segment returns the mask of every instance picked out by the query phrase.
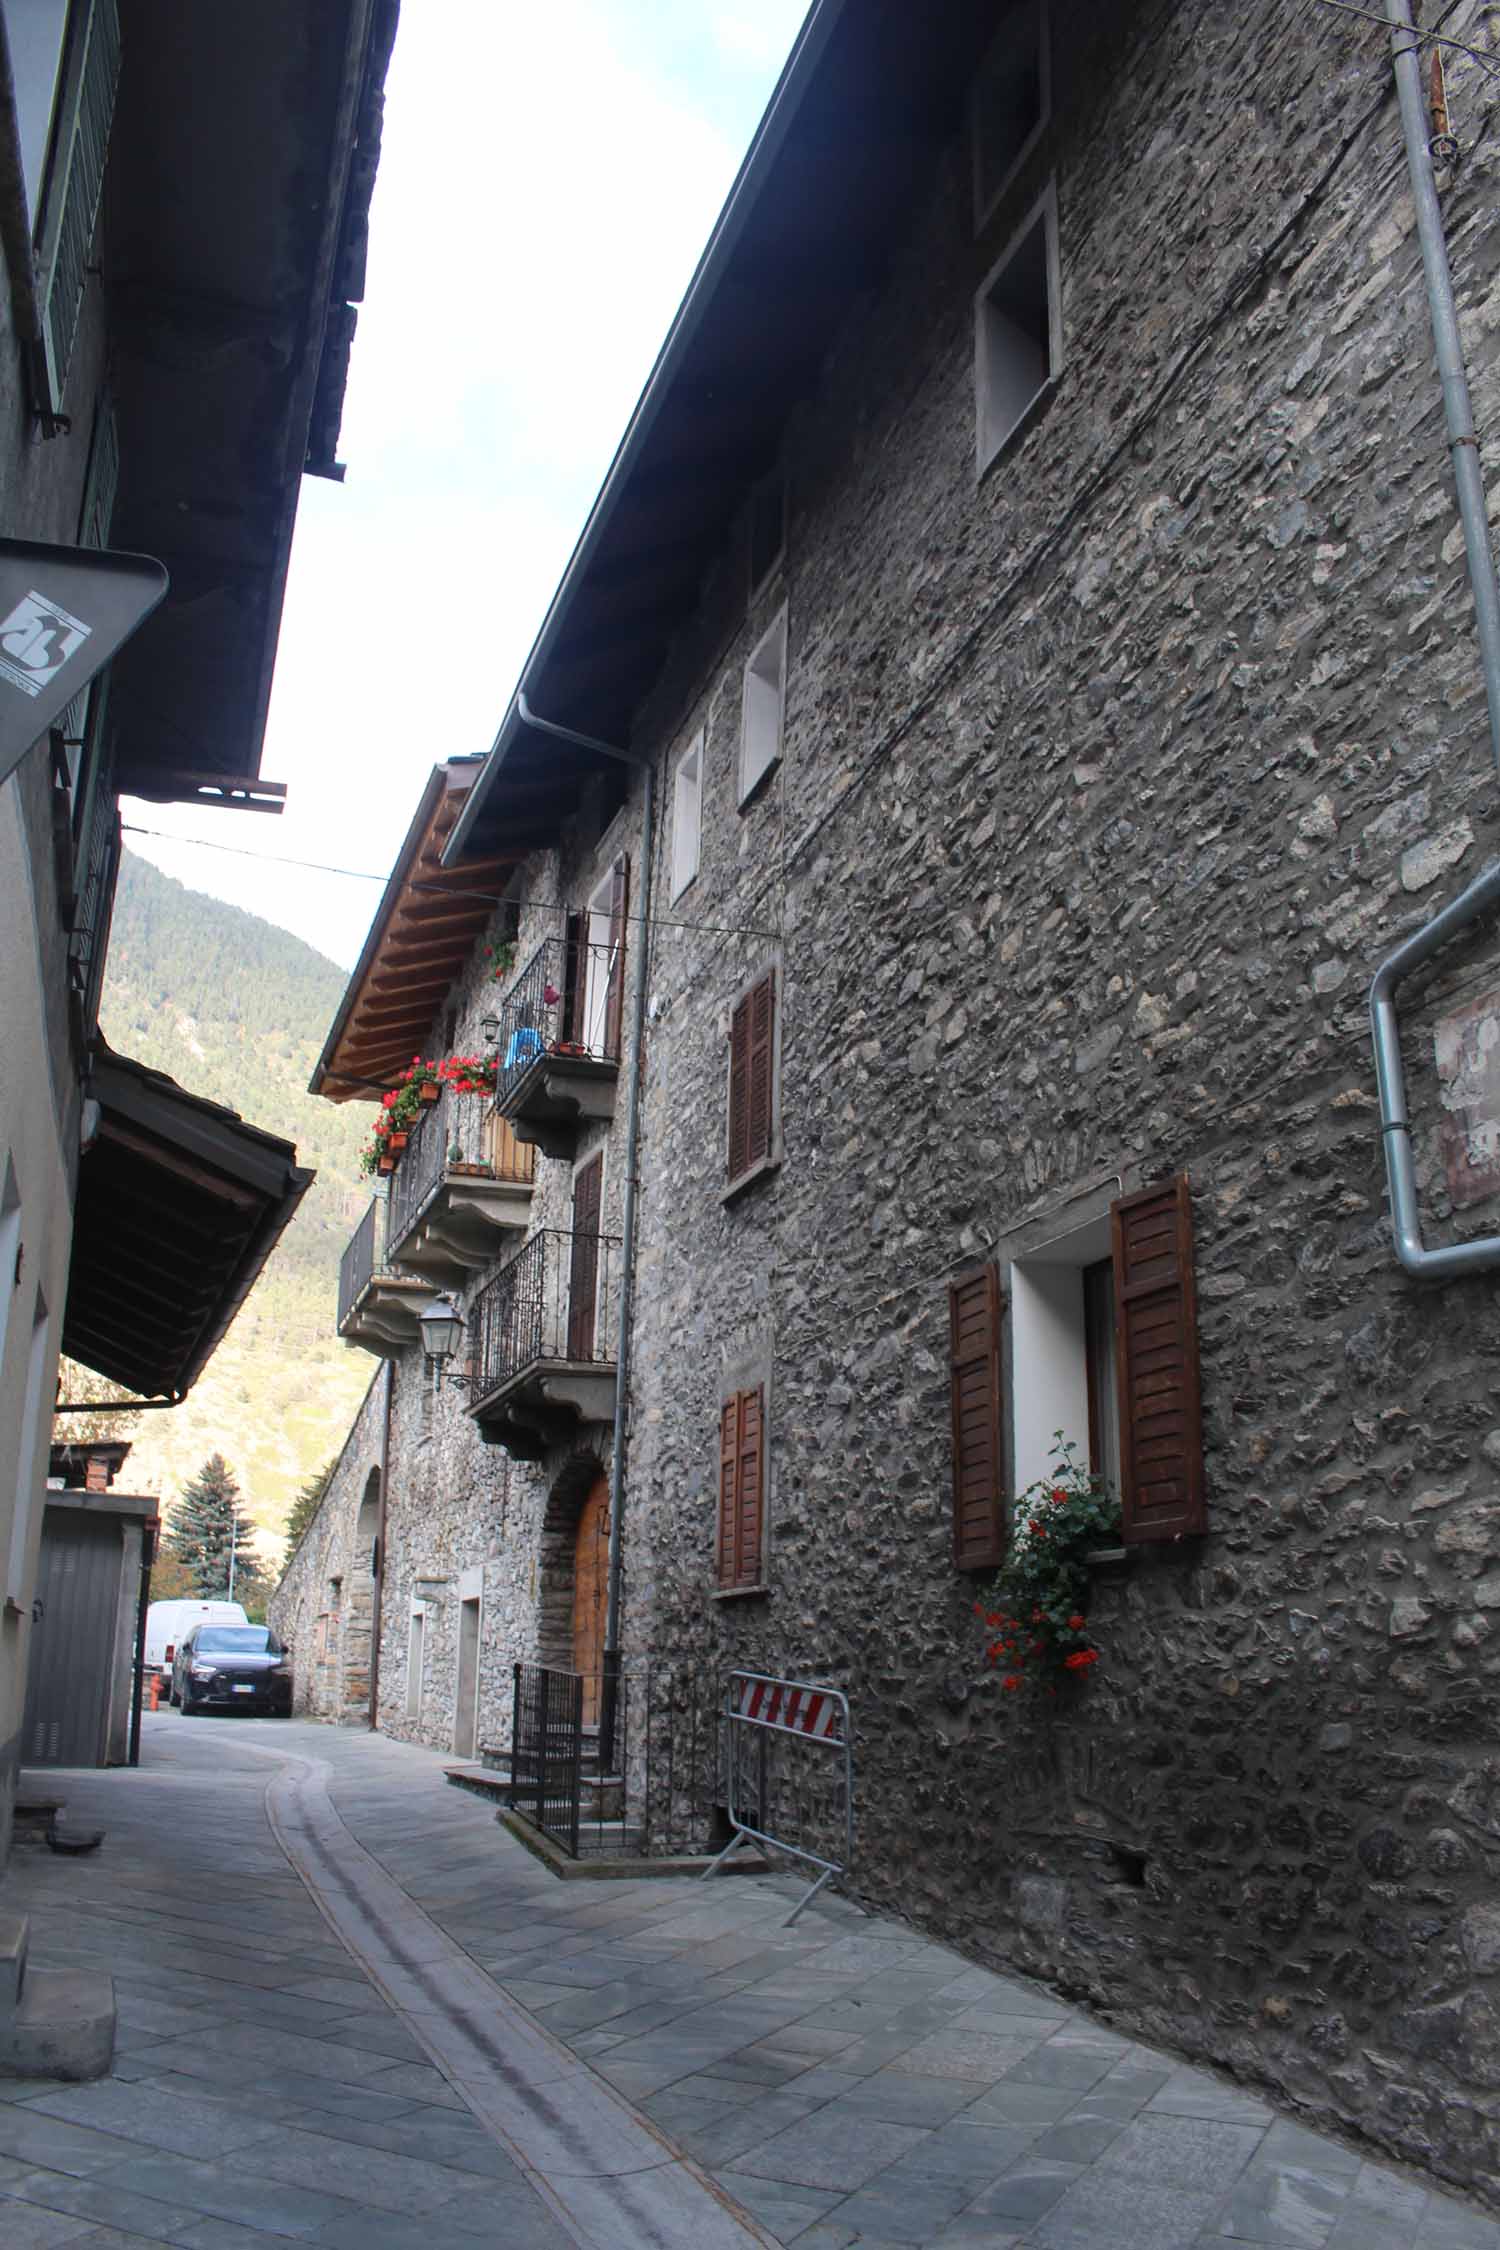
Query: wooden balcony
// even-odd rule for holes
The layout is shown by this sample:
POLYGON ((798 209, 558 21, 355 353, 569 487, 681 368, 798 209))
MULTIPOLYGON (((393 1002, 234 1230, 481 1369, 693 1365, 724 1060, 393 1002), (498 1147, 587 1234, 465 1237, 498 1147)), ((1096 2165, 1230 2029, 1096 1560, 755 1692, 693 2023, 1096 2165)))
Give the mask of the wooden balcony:
POLYGON ((446 1087, 439 1101, 428 1108, 411 1133, 391 1185, 386 1245, 387 1257, 440 1290, 462 1288, 473 1273, 491 1267, 524 1234, 529 1218, 535 1167, 534 1150, 520 1143, 508 1122, 480 1097, 459 1095, 446 1087))

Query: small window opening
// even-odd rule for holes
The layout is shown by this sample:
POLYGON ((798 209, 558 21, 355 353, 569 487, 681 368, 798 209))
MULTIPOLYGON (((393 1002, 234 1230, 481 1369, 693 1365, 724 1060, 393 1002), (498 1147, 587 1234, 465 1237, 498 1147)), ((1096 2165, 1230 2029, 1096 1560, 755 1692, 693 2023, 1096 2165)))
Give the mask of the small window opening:
POLYGON ((784 609, 749 657, 744 676, 739 801, 742 808, 761 781, 778 764, 782 749, 787 653, 787 621, 784 609))
POLYGON ((1057 317, 1055 200, 1050 188, 981 288, 976 303, 977 461, 981 472, 993 461, 1056 376, 1060 355, 1057 317))
POLYGON ((976 228, 984 224, 1048 121, 1050 110, 1050 73, 1045 0, 1012 0, 976 77, 973 94, 974 199, 976 228))
POLYGON ((675 901, 695 879, 699 868, 701 824, 703 737, 702 732, 677 766, 674 784, 672 842, 672 882, 671 897, 675 901))
POLYGON ((1144 1851, 1113 1842, 1109 1846, 1110 1857, 1116 1881, 1132 1889, 1145 1889, 1148 1856, 1144 1851))

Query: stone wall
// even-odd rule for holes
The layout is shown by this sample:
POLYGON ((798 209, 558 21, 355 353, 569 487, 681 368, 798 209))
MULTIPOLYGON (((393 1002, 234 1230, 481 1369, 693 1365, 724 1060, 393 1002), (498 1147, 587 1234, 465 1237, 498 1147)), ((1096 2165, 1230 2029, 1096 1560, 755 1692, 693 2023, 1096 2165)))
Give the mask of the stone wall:
MULTIPOLYGON (((658 864, 627 1540, 631 1642, 834 1678, 856 1702, 860 1889, 978 1951, 1045 1974, 1144 2035, 1215 2060, 1489 2194, 1500 2192, 1495 1609, 1500 1508, 1494 1278, 1421 1290, 1392 1261, 1363 997, 1377 960, 1476 870, 1497 836, 1482 697, 1385 45, 1348 24, 1259 4, 1116 14, 1090 50, 1091 11, 1057 9, 1060 121, 978 243, 956 138, 882 288, 843 339, 788 444, 792 529, 780 581, 747 610, 741 557, 730 557, 643 729, 664 765, 707 725, 701 875, 673 909, 658 864), (1101 1675, 1070 1703, 1003 1698, 980 1658, 971 1584, 950 1562, 946 1278, 1026 1225, 1060 1231, 1078 1194, 1184 1171, 1192 1176, 1209 1492, 1208 1538, 1139 1558, 1096 1590, 1101 1675), (977 486, 973 450, 972 293, 1050 165, 1057 174, 1066 362, 1053 396, 977 486), (713 1595, 717 1415, 735 1366, 760 1353, 773 1366, 766 1598, 713 1595), (783 963, 782 1168, 724 1204, 725 1034, 733 995, 772 957, 783 963), (782 598, 792 640, 784 758, 744 813, 733 787, 744 657, 782 598)), ((1442 1239, 1500 1228, 1495 1197, 1453 1211, 1441 1162, 1433 1031, 1464 1000, 1500 993, 1500 948, 1486 929, 1402 999, 1429 1228, 1442 1239)), ((1481 143, 1444 194, 1481 428, 1499 427, 1491 157, 1481 143)), ((1485 97, 1457 57, 1449 81, 1472 141, 1485 97)))
MULTIPOLYGON (((1038 1972, 1142 2035, 1210 2059, 1491 2196, 1500 2195, 1499 1783, 1492 1618, 1500 1602, 1500 1322, 1491 1278, 1418 1289, 1392 1260, 1363 996, 1377 960, 1478 867, 1496 836, 1482 697, 1384 41, 1367 27, 1266 1, 1150 10, 1057 4, 1055 123, 976 239, 965 140, 955 131, 886 276, 842 336, 785 445, 792 514, 783 566, 748 602, 745 538, 723 560, 636 737, 660 762, 645 1094, 625 1555, 627 1648, 835 1679, 855 1704, 859 1891, 984 1955, 1038 1972), (1081 1693, 1053 1704, 1001 1696, 951 1555, 947 1279, 959 1266, 1071 1224, 1080 1202, 1185 1170, 1192 1181, 1210 1530, 1100 1576, 1091 1611, 1105 1662, 1081 1693), (974 469, 973 295, 1050 174, 1057 180, 1064 361, 1051 393, 982 479, 974 469), (768 1385, 767 1593, 725 1600, 714 1591, 718 1407, 748 1367, 768 1385), (734 996, 774 961, 782 1026, 779 1167, 725 1203, 726 1038, 734 996), (791 649, 783 760, 743 811, 734 789, 745 657, 785 601, 791 649), (670 773, 704 728, 703 840, 697 882, 669 903, 670 773)), ((458 1602, 483 1587, 482 1738, 503 1739, 510 1662, 561 1645, 577 1494, 607 1455, 608 1430, 579 1430, 569 1459, 521 1466, 483 1447, 452 1388, 425 1407, 413 1352, 395 1370, 380 1722, 440 1745, 452 1741, 458 1602), (406 1710, 412 1611, 423 1616, 423 1695, 406 1710)), ((1500 1228, 1482 1164, 1451 1202, 1436 1027, 1500 995, 1500 947, 1485 929, 1402 995, 1427 1224, 1442 1239, 1500 1228)), ((1500 426, 1492 168, 1479 79, 1455 56, 1448 81, 1466 162, 1444 191, 1481 428, 1500 426)), ((556 855, 523 870, 520 963, 618 848, 588 805, 556 855)), ((531 1224, 565 1225, 572 1167, 541 1162, 531 1224)), ((604 1135, 613 1232, 624 1102, 604 1135)), ((487 996, 479 958, 458 999, 467 1023, 487 996)), ((1448 28, 1481 36, 1493 11, 1468 5, 1448 28)), ((639 790, 615 832, 639 836, 639 790)))

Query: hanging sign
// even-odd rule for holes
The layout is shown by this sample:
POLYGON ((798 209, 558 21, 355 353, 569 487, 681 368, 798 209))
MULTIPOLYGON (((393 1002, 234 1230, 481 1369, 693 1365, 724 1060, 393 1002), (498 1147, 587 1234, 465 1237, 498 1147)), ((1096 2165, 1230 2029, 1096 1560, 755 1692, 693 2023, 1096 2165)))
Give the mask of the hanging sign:
POLYGON ((110 660, 163 598, 169 582, 165 568, 150 557, 0 539, 0 784, 7 780, 30 748, 110 660))

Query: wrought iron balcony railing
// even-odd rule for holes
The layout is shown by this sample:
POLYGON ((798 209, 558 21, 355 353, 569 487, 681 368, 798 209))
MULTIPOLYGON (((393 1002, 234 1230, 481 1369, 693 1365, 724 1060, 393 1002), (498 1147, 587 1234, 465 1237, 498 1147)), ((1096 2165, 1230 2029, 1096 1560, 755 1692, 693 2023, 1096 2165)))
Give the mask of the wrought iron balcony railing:
POLYGON ((624 998, 624 936, 599 935, 600 917, 590 917, 576 934, 544 940, 520 974, 501 1006, 499 1047, 500 1069, 498 1096, 501 1103, 543 1057, 611 1065, 619 1062, 624 998))
POLYGON ((534 1180, 535 1150, 517 1142, 505 1120, 479 1095, 460 1095, 445 1086, 438 1101, 426 1108, 412 1129, 391 1181, 386 1239, 388 1253, 402 1243, 432 1203, 446 1180, 468 1177, 527 1186, 534 1180))
POLYGON ((372 1199, 342 1254, 339 1275, 337 1325, 342 1330, 373 1277, 376 1263, 375 1248, 381 1198, 372 1199))
POLYGON ((619 1238, 599 1234, 540 1229, 477 1295, 471 1311, 473 1358, 470 1398, 477 1406, 531 1369, 542 1366, 607 1367, 614 1364, 619 1252, 619 1238))

